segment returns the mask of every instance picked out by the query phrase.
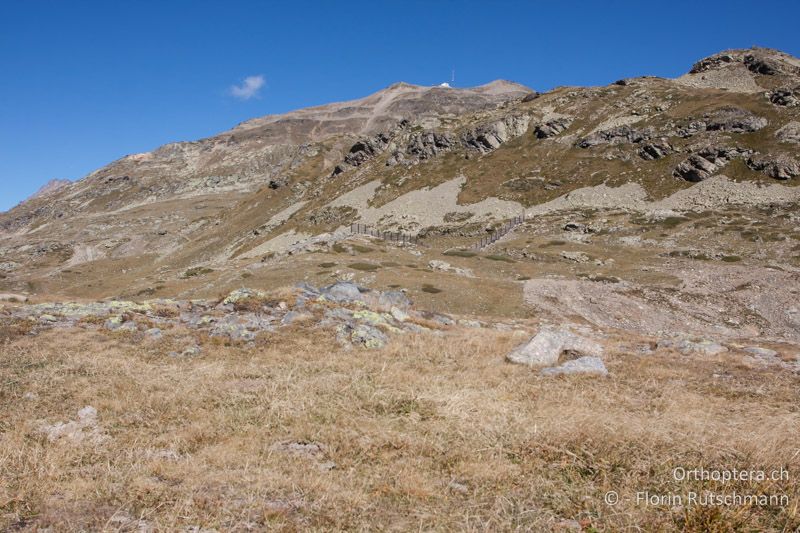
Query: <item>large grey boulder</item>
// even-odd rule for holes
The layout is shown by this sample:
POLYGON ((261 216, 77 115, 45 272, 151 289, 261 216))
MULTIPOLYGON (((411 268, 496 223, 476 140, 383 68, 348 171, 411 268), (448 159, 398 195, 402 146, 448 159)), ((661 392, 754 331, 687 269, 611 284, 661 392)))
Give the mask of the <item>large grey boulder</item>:
POLYGON ((600 358, 592 356, 584 356, 576 359, 567 361, 558 367, 546 368, 540 371, 541 375, 550 376, 562 375, 585 374, 607 376, 608 372, 603 362, 600 358))
POLYGON ((567 352, 572 352, 580 354, 591 354, 598 355, 602 353, 602 346, 593 341, 564 330, 554 330, 547 328, 540 331, 526 343, 518 347, 508 354, 506 358, 509 362, 534 366, 550 366, 557 363, 562 353, 567 352))
POLYGON ((327 299, 338 303, 360 301, 364 300, 362 293, 357 285, 351 282, 341 281, 331 285, 320 289, 321 294, 327 299))

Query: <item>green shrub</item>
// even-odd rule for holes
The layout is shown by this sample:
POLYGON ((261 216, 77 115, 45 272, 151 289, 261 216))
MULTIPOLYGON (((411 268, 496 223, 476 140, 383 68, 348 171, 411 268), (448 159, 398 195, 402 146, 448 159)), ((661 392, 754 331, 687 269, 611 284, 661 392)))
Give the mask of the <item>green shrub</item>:
POLYGON ((499 255, 489 255, 485 258, 495 261, 499 261, 509 263, 515 263, 516 261, 508 257, 499 255))
POLYGON ((432 294, 437 294, 443 292, 442 290, 436 287, 429 284, 424 284, 421 289, 424 292, 432 294))
POLYGON ((373 272, 378 270, 379 266, 375 264, 369 263, 351 263, 348 267, 355 270, 373 272))
POLYGON ((448 256, 453 256, 469 258, 474 257, 478 254, 472 251, 464 250, 450 250, 443 253, 443 255, 448 256))

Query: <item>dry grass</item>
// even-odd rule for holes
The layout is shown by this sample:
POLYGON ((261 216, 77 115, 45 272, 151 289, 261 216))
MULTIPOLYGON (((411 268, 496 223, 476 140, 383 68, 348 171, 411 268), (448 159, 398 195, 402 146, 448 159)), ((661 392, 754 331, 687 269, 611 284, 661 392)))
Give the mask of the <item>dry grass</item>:
POLYGON ((128 338, 78 330, 19 338, 0 349, 0 529, 25 530, 53 526, 58 530, 136 529, 137 519, 158 530, 177 530, 196 525, 223 530, 274 529, 295 530, 553 530, 563 519, 577 520, 588 530, 790 531, 799 527, 798 380, 788 374, 747 368, 734 356, 699 359, 664 354, 650 357, 611 353, 607 362, 613 377, 544 379, 524 368, 503 363, 502 355, 520 340, 509 333, 483 330, 400 338, 382 351, 341 351, 325 331, 295 328, 253 348, 204 346, 204 356, 184 359, 166 357, 170 342, 134 345, 128 338), (712 507, 675 509, 641 506, 627 500, 612 508, 603 503, 604 492, 614 489, 627 498, 644 489, 653 492, 700 490, 702 483, 673 481, 673 467, 789 468, 789 482, 727 485, 717 489, 789 495, 792 504, 785 508, 712 507), (76 443, 65 439, 49 442, 37 429, 43 423, 72 420, 83 406, 94 405, 105 441, 76 443), (273 448, 285 440, 320 444, 322 451, 305 457, 273 448), (337 466, 329 471, 319 467, 330 460, 337 466))

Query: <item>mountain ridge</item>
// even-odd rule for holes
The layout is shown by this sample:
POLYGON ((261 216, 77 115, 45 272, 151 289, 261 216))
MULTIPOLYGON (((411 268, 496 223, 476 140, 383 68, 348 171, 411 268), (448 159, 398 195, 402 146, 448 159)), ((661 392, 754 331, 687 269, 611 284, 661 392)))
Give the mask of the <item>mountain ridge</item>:
MULTIPOLYGON (((620 186, 636 185, 638 208, 645 209, 711 177, 727 176, 701 191, 716 191, 711 197, 747 201, 739 182, 790 187, 797 184, 800 168, 795 156, 800 137, 800 60, 771 49, 725 51, 700 60, 682 78, 634 77, 597 87, 560 87, 542 94, 504 79, 465 89, 395 83, 364 98, 256 118, 201 140, 166 144, 150 152, 125 156, 45 196, 33 197, 0 216, 0 260, 19 265, 3 280, 10 290, 31 279, 55 288, 59 274, 78 265, 101 268, 103 261, 148 262, 137 266, 143 278, 158 269, 172 270, 203 265, 223 270, 238 268, 239 260, 258 258, 258 249, 281 255, 337 233, 353 222, 369 221, 382 230, 434 235, 456 232, 475 235, 506 217, 542 205, 573 205, 560 199, 584 197, 583 205, 617 205, 596 195, 623 194, 620 186)), ((694 200, 673 206, 708 204, 694 200)))

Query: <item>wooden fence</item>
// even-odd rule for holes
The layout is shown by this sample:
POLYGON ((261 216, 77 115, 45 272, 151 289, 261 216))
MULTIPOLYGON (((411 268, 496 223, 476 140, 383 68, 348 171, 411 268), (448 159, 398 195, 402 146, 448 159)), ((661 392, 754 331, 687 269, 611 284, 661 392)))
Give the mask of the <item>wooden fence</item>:
POLYGON ((479 250, 486 246, 495 242, 515 228, 515 227, 524 222, 525 218, 524 215, 520 215, 505 223, 501 227, 471 246, 471 249, 479 250))
POLYGON ((419 238, 415 235, 408 235, 403 233, 395 232, 380 231, 363 224, 353 223, 350 228, 352 234, 361 234, 368 235, 388 241, 407 244, 418 244, 419 238))

